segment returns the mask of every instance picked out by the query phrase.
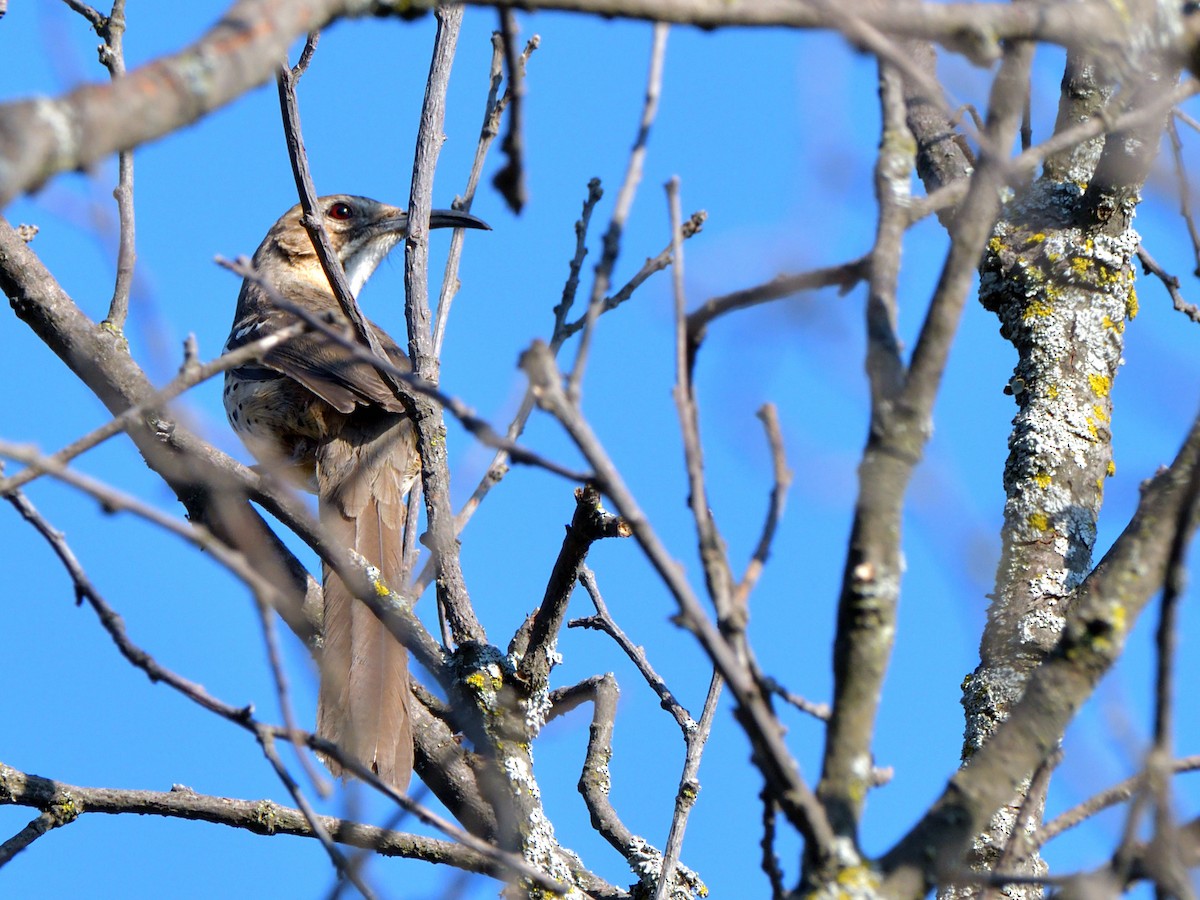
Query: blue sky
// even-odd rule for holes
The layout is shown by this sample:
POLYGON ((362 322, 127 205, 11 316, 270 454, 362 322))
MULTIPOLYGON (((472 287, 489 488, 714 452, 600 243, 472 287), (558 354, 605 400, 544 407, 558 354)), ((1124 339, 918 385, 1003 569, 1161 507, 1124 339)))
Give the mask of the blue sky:
MULTIPOLYGON (((849 260, 868 250, 875 225, 870 176, 878 128, 874 63, 833 37, 772 31, 674 31, 668 41, 662 104, 615 279, 620 285, 669 240, 664 181, 680 176, 684 210, 707 209, 707 226, 685 249, 690 304, 779 274, 849 260)), ((809 699, 829 699, 832 624, 866 421, 861 289, 842 299, 825 292, 748 312, 715 325, 697 371, 713 505, 738 571, 756 541, 769 489, 770 461, 754 411, 768 399, 778 404, 795 481, 771 562, 751 602, 751 636, 763 668, 809 699)), ((592 176, 608 188, 594 220, 586 289, 640 115, 651 26, 544 14, 521 17, 522 35, 543 37, 529 67, 526 123, 530 206, 516 218, 486 186, 473 208, 495 231, 469 235, 443 361, 443 387, 504 425, 522 396, 517 354, 549 329, 574 245, 573 225, 592 176)), ((1003 466, 1012 401, 1001 393, 1015 359, 991 315, 969 303, 937 410, 936 433, 910 492, 899 638, 879 720, 876 759, 897 775, 869 799, 863 843, 878 853, 906 830, 954 772, 961 740, 960 681, 977 663, 977 642, 999 545, 1003 466)), ((7 508, 0 510, 0 611, 9 627, 0 669, 5 689, 0 761, 48 777, 83 785, 166 790, 174 783, 221 796, 287 799, 252 740, 122 662, 40 539, 7 508)), ((183 337, 194 333, 204 359, 219 354, 239 285, 212 257, 251 253, 266 229, 295 199, 271 86, 137 153, 138 281, 128 332, 133 355, 159 383, 178 368, 183 337)), ((60 529, 137 641, 160 661, 233 704, 252 702, 266 719, 279 717, 250 597, 211 561, 130 516, 106 516, 89 501, 43 478, 29 496, 60 529)), ((203 897, 271 890, 284 896, 325 896, 332 876, 315 841, 259 837, 204 824, 146 818, 89 816, 41 840, 0 873, 0 893, 27 897, 51 884, 92 897, 203 897)), ((299 95, 317 188, 404 202, 433 25, 428 19, 342 23, 327 32, 299 95)), ((654 524, 700 586, 674 407, 670 277, 662 273, 598 328, 583 407, 654 524)), ((1114 395, 1117 474, 1109 483, 1096 558, 1129 518, 1139 483, 1172 458, 1196 409, 1200 381, 1194 361, 1197 326, 1175 313, 1158 285, 1146 281, 1114 395)), ((573 504, 570 483, 519 468, 491 495, 463 537, 466 579, 491 640, 502 646, 541 595, 573 504)), ((684 752, 676 728, 613 645, 595 633, 566 633, 556 685, 613 670, 623 689, 615 736, 613 800, 631 830, 662 846, 684 752)), ((700 772, 702 788, 683 854, 718 897, 760 895, 758 779, 726 702, 700 772)), ((6 209, 8 220, 41 226, 33 247, 86 312, 102 319, 112 284, 113 164, 65 177, 6 209)), ((1126 776, 1139 762, 1149 724, 1152 612, 1140 623, 1130 652, 1067 736, 1068 755, 1050 796, 1053 813, 1126 776)), ((13 315, 0 316, 0 435, 51 451, 107 419, 103 409, 13 315)), ((694 641, 668 624, 673 604, 632 543, 604 542, 589 559, 612 611, 695 715, 709 678, 694 641)), ((59 2, 13 3, 0 25, 0 99, 59 93, 82 80, 101 80, 92 31, 59 2)), ((580 709, 548 727, 535 748, 540 780, 561 840, 608 880, 628 884, 623 861, 592 833, 576 788, 589 717, 580 709)), ((485 100, 493 14, 469 9, 460 41, 434 203, 446 207, 465 183, 485 100)), ((187 44, 222 13, 221 2, 130 5, 126 50, 131 67, 187 44)), ((1153 176, 1137 223, 1152 253, 1182 277, 1193 269, 1168 165, 1153 176)), ((910 234, 901 282, 902 330, 912 344, 946 243, 941 230, 927 221, 910 234)), ((122 437, 80 459, 79 467, 178 515, 182 510, 122 437)), ((450 874, 421 863, 379 859, 370 870, 385 897, 441 897, 450 874)), ((1051 846, 1050 859, 1061 866, 1097 864, 1116 843, 1120 819, 1109 815, 1051 846)), ((219 383, 190 392, 179 415, 218 446, 246 459, 220 408, 219 383)), ((361 298, 373 319, 403 334, 400 257, 383 266, 361 298)), ((456 497, 467 497, 491 456, 453 426, 450 437, 456 497)), ((1035 139, 1052 124, 1062 58, 1048 50, 1037 60, 1035 139)), ((822 734, 812 721, 785 711, 790 743, 810 780, 817 775, 822 734)), ((943 67, 955 103, 982 103, 988 74, 952 61, 943 67)), ((572 465, 579 460, 551 421, 535 417, 525 443, 572 465)), ((311 718, 316 678, 294 641, 286 648, 302 717, 311 718)), ((1181 685, 1196 684, 1195 611, 1184 608, 1181 685)), ((33 815, 29 809, 0 807, 0 836, 15 834, 33 815)), ((1181 721, 1179 752, 1196 750, 1200 728, 1181 721)), ((1180 811, 1195 815, 1200 793, 1184 778, 1180 811)), ((482 878, 468 884, 466 897, 494 897, 496 886, 482 878)), ((795 839, 779 845, 788 876, 795 875, 795 839)), ((571 615, 591 612, 581 594, 571 615)), ((435 260, 448 243, 434 234, 435 260)))

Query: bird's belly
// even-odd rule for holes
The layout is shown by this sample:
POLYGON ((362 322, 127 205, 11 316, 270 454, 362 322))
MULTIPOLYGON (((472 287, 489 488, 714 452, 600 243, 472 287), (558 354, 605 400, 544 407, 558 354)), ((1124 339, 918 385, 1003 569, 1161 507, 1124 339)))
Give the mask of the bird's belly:
POLYGON ((285 377, 248 379, 237 377, 236 370, 225 377, 224 404, 229 421, 253 455, 265 466, 309 486, 315 472, 315 450, 325 431, 322 402, 299 384, 285 377))

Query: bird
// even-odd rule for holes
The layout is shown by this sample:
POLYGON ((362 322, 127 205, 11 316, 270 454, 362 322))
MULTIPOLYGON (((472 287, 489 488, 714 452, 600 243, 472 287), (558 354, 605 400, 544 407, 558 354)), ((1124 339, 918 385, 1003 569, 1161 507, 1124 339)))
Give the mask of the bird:
MULTIPOLYGON (((358 357, 326 331, 310 329, 270 349, 260 359, 226 371, 223 400, 229 422, 264 469, 317 494, 320 523, 326 537, 378 568, 383 582, 396 591, 404 587, 403 545, 408 493, 421 472, 415 430, 398 397, 374 366, 358 357)), ((414 758, 407 651, 365 605, 356 599, 328 564, 323 566, 323 635, 316 733, 355 758, 399 791, 408 789, 414 758)), ((275 222, 253 255, 254 276, 244 279, 225 351, 232 350, 301 321, 290 306, 301 308, 355 339, 349 320, 336 299, 303 222, 299 203, 275 222)), ((318 207, 327 234, 355 298, 386 255, 407 236, 409 221, 406 210, 361 196, 338 194, 319 198, 318 207)), ((428 226, 489 229, 484 221, 459 210, 433 210, 428 226)), ((398 344, 378 325, 367 323, 392 365, 407 371, 412 367, 398 344)), ((335 759, 322 757, 335 776, 345 774, 335 759)))

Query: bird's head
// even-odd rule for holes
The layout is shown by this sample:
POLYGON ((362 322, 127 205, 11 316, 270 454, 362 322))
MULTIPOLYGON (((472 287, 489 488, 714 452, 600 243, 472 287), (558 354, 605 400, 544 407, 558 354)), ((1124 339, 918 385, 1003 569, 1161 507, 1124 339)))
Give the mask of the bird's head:
MULTIPOLYGON (((408 233, 409 216, 404 209, 364 197, 337 193, 319 198, 317 207, 323 217, 325 230, 343 267, 352 293, 356 296, 382 260, 408 233)), ((274 269, 276 263, 283 263, 291 276, 311 281, 322 288, 328 285, 308 232, 301 221, 302 209, 296 204, 273 225, 255 254, 254 263, 260 269, 274 269)), ((453 210, 433 210, 430 217, 430 228, 447 227, 489 229, 487 224, 470 214, 453 210)))

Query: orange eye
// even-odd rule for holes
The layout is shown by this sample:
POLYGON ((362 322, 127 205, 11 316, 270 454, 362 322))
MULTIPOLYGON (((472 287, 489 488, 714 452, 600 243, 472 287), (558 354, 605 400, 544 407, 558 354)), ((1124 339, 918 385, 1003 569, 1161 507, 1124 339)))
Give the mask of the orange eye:
POLYGON ((354 210, 350 205, 344 202, 338 202, 331 205, 327 213, 329 217, 338 220, 348 220, 353 216, 354 210))

